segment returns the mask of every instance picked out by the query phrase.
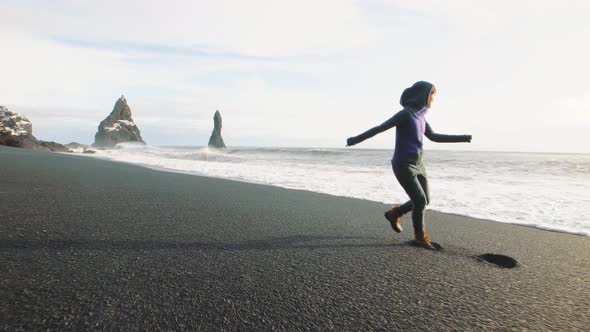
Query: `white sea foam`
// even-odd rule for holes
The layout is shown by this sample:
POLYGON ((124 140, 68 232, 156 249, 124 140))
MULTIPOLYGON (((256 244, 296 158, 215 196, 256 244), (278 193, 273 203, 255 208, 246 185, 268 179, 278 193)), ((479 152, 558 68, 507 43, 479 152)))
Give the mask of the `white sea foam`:
MULTIPOLYGON (((590 155, 581 155, 427 151, 425 161, 429 176, 431 199, 431 209, 504 222, 520 224, 590 236, 590 155)), ((99 151, 92 156, 143 165, 155 168, 218 177, 371 200, 387 203, 404 201, 408 198, 393 176, 390 163, 391 150, 264 148, 231 148, 223 151, 192 147, 163 147, 135 144, 122 144, 116 149, 99 151)))

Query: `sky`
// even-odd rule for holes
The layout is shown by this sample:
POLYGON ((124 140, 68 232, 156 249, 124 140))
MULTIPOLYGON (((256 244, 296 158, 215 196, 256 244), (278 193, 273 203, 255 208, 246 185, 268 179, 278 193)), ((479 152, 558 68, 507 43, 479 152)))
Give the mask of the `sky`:
MULTIPOLYGON (((425 143, 427 149, 590 153, 590 42, 590 3, 586 1, 456 0, 434 1, 369 0, 225 1, 169 0, 165 1, 0 0, 0 104, 31 119, 37 139, 92 144, 99 122, 110 113, 117 98, 124 94, 146 143, 156 145, 206 145, 213 126, 213 113, 219 109, 223 118, 222 134, 227 146, 344 147, 346 139, 383 122, 400 110, 399 97, 404 89, 420 79, 434 83, 438 93, 426 119, 437 133, 474 135, 472 144, 425 143)), ((356 148, 393 148, 394 129, 361 143, 356 148)))

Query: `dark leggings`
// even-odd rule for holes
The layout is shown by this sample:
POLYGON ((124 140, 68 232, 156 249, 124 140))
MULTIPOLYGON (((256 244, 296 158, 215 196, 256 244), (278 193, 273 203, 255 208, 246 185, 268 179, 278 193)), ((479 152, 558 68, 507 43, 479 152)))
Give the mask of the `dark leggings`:
POLYGON ((409 197, 411 199, 400 206, 400 211, 404 214, 412 210, 412 215, 413 225, 415 232, 419 233, 425 230, 424 217, 426 205, 428 205, 430 200, 429 193, 427 176, 423 165, 418 165, 402 163, 393 164, 393 171, 398 181, 409 197))

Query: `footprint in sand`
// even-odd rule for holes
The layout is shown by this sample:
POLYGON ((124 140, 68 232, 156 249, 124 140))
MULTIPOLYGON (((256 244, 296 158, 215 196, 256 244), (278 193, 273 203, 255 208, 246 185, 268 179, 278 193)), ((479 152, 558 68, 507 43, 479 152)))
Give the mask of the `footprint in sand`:
POLYGON ((487 253, 477 256, 473 257, 480 261, 484 261, 495 265, 502 268, 513 268, 521 266, 518 261, 512 257, 500 254, 487 253))
MULTIPOLYGON (((489 253, 479 255, 465 255, 475 259, 481 262, 486 262, 494 265, 501 268, 514 268, 522 266, 517 260, 511 257, 506 255, 489 253)), ((458 255, 465 256, 464 250, 456 250, 459 248, 451 248, 451 251, 445 251, 443 247, 438 243, 432 241, 432 245, 437 249, 435 250, 431 250, 445 253, 453 255, 458 255)), ((409 241, 406 243, 414 247, 423 248, 422 246, 418 244, 414 241, 409 241)))

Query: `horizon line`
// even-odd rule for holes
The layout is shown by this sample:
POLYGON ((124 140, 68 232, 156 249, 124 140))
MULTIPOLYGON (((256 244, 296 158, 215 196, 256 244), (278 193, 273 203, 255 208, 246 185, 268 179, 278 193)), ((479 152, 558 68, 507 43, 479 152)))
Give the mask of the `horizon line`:
MULTIPOLYGON (((480 150, 462 149, 455 150, 449 149, 427 149, 426 151, 462 152, 480 152, 503 153, 518 153, 541 154, 567 154, 586 155, 590 155, 590 151, 584 152, 572 152, 562 151, 558 152, 552 151, 534 151, 514 150, 510 151, 506 150, 484 149, 480 150)), ((339 147, 317 146, 269 146, 255 145, 251 146, 245 145, 236 145, 232 146, 228 145, 227 148, 258 148, 279 149, 283 148, 294 149, 338 149, 343 150, 347 149, 366 150, 382 150, 393 151, 395 148, 361 148, 339 147)), ((164 144, 153 144, 145 143, 148 145, 163 147, 207 147, 207 145, 186 145, 164 144)))

